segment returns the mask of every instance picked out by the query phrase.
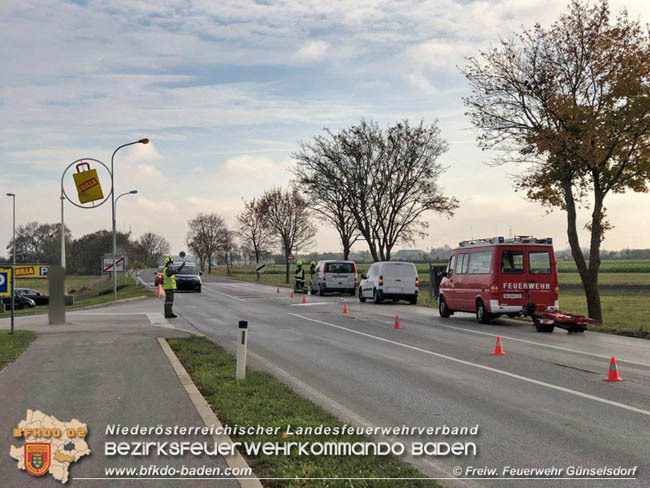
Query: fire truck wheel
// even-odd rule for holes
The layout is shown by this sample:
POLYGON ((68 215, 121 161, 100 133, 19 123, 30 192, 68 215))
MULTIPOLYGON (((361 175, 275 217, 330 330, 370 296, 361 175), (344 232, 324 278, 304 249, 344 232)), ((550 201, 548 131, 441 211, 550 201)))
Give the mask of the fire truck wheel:
POLYGON ((443 296, 440 296, 438 302, 439 314, 441 318, 449 318, 451 314, 449 309, 448 309, 447 305, 443 296))
POLYGON ((480 298, 476 304, 476 313, 477 321, 482 324, 488 324, 491 319, 490 315, 487 311, 483 302, 480 298))

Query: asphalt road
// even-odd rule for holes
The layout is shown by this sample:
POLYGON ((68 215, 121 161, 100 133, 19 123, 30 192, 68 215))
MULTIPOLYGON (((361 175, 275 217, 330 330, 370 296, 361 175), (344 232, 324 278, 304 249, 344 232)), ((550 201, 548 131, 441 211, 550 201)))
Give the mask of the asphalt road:
MULTIPOLYGON (((249 320, 249 354, 254 366, 265 368, 345 421, 377 426, 479 426, 478 437, 428 437, 428 441, 461 440, 477 443, 478 456, 416 457, 408 459, 429 476, 450 477, 455 466, 462 466, 464 475, 468 466, 496 468, 500 476, 505 465, 515 468, 539 467, 638 468, 633 480, 598 479, 570 480, 466 480, 445 484, 477 486, 603 486, 650 486, 650 341, 589 332, 572 336, 559 329, 553 334, 538 334, 530 324, 505 321, 479 326, 470 315, 459 314, 449 319, 440 319, 434 309, 405 305, 361 303, 348 296, 349 314, 342 314, 343 298, 309 296, 304 306, 299 299, 289 299, 289 290, 240 282, 211 278, 204 280, 203 294, 177 294, 175 307, 185 321, 234 352, 238 320, 249 320), (610 356, 615 356, 624 382, 614 383, 601 381, 608 369, 610 356), (507 356, 492 356, 496 335, 501 335, 507 356), (402 330, 393 329, 394 314, 399 313, 402 330)), ((143 279, 153 281, 145 272, 143 279)))

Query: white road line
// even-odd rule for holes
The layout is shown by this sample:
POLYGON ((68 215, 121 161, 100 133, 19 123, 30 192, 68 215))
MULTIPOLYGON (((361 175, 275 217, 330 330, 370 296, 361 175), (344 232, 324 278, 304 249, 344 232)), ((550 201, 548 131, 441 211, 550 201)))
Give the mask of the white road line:
POLYGON ((226 296, 230 298, 232 298, 242 302, 243 302, 247 301, 237 296, 227 294, 216 290, 214 290, 208 287, 204 287, 204 289, 209 291, 215 293, 226 296))
MULTIPOLYGON (((442 327, 450 329, 468 332, 476 334, 489 336, 493 337, 500 336, 501 338, 544 347, 575 353, 601 358, 609 360, 612 355, 603 355, 554 345, 546 344, 504 335, 485 332, 469 329, 462 327, 440 324, 439 322, 433 323, 426 322, 421 319, 416 319, 405 317, 403 317, 404 320, 416 322, 424 325, 428 325, 436 327, 442 327)), ((650 367, 650 364, 617 357, 616 356, 617 362, 624 362, 641 366, 650 367)), ((392 316, 392 315, 376 312, 370 312, 384 316, 392 316)))
POLYGON ((289 305, 291 306, 298 306, 302 307, 309 306, 324 305, 328 305, 332 303, 328 302, 307 302, 305 303, 297 303, 289 305))
POLYGON ((69 312, 70 315, 101 315, 118 316, 141 315, 145 312, 91 312, 77 311, 69 312))
MULTIPOLYGON (((316 399, 322 404, 329 405, 330 409, 334 411, 339 419, 346 420, 353 424, 366 428, 371 428, 375 426, 372 423, 357 413, 337 401, 298 379, 290 373, 263 357, 249 349, 248 354, 256 361, 262 364, 268 369, 274 371, 276 377, 283 377, 289 383, 316 399)), ((417 461, 424 462, 433 468, 437 473, 441 473, 449 477, 450 480, 457 480, 445 466, 427 459, 420 458, 417 461)), ((394 438, 383 436, 379 438, 396 441, 394 438)), ((466 486, 473 486, 466 483, 458 482, 457 485, 466 486)), ((410 459, 413 464, 416 460, 410 459)))
POLYGON ((174 328, 168 320, 160 313, 146 313, 147 318, 149 321, 151 326, 158 327, 173 329, 174 328))
POLYGON ((505 371, 438 353, 415 346, 410 345, 362 332, 297 314, 291 313, 288 314, 299 318, 342 330, 351 333, 371 338, 383 342, 395 345, 459 363, 517 379, 534 384, 602 403, 618 407, 630 411, 650 416, 650 411, 645 410, 621 403, 559 386, 505 371))

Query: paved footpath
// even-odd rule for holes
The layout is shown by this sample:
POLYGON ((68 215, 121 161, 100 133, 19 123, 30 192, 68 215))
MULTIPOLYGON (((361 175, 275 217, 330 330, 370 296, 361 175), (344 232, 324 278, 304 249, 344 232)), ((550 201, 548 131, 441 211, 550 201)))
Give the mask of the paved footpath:
MULTIPOLYGON (((124 426, 190 426, 201 427, 205 425, 157 341, 157 337, 189 337, 188 333, 171 327, 192 328, 179 319, 167 322, 158 314, 150 312, 159 308, 159 303, 151 299, 68 314, 68 326, 47 326, 47 316, 34 316, 16 319, 16 328, 34 330, 39 336, 20 357, 0 373, 1 406, 0 411, 0 486, 5 487, 50 487, 63 485, 48 474, 40 479, 16 468, 17 462, 9 456, 10 445, 21 446, 22 439, 13 439, 13 429, 24 418, 28 409, 39 410, 64 422, 74 419, 87 424, 89 432, 86 440, 92 453, 69 465, 69 486, 81 487, 186 486, 238 487, 239 483, 232 479, 214 481, 142 480, 101 480, 80 478, 105 478, 105 467, 136 467, 154 465, 227 467, 223 457, 105 457, 104 442, 146 440, 213 442, 210 436, 147 437, 105 436, 107 424, 120 424, 124 426)), ((0 320, 0 329, 8 329, 8 320, 0 320)))

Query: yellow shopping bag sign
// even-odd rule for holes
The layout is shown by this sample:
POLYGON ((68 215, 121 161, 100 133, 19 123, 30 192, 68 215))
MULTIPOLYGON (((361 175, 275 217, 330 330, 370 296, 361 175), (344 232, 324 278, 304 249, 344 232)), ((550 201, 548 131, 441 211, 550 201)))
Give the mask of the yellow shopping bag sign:
POLYGON ((103 199, 104 197, 96 169, 91 169, 89 164, 87 162, 83 162, 76 165, 77 173, 73 174, 74 179, 77 189, 80 203, 86 203, 103 199), (82 171, 83 166, 87 168, 86 170, 82 171))

